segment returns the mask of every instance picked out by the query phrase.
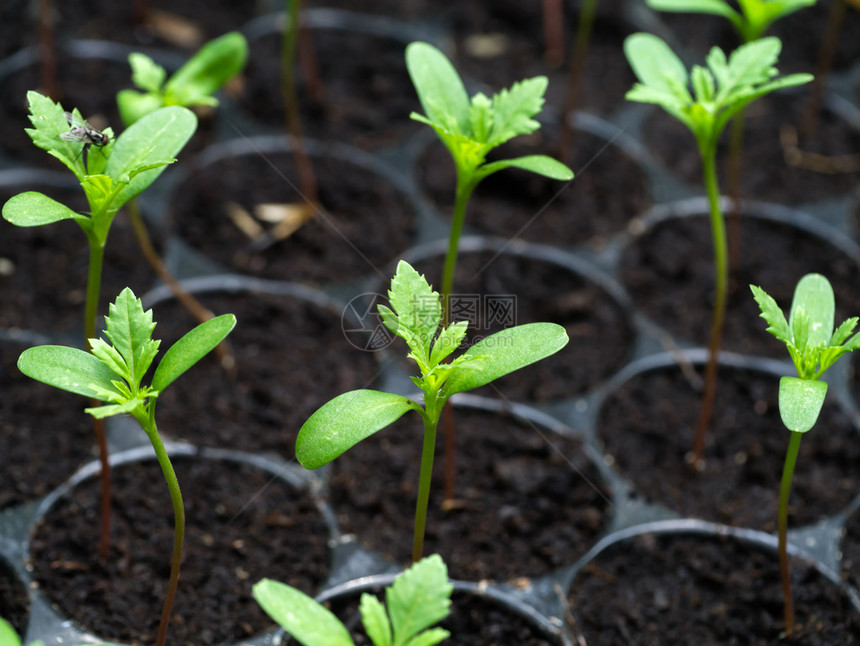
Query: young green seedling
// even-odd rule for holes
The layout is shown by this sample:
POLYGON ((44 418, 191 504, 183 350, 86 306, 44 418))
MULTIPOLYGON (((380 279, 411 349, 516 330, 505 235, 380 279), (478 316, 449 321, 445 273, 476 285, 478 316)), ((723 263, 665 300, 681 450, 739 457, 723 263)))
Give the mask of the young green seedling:
POLYGON ((785 630, 790 639, 794 630, 794 616, 787 547, 788 504, 792 478, 803 434, 814 426, 822 408, 829 385, 820 380, 823 374, 843 355, 860 347, 860 333, 849 339, 858 322, 858 317, 851 317, 834 330, 835 299, 831 285, 825 277, 819 274, 807 274, 798 283, 795 289, 788 321, 773 298, 758 286, 750 286, 763 318, 768 324, 767 331, 785 344, 796 369, 797 377, 782 376, 779 386, 778 402, 781 418, 790 435, 782 476, 778 509, 778 544, 784 601, 785 630))
MULTIPOLYGON (((469 98, 463 83, 454 67, 441 51, 425 42, 412 42, 406 49, 407 68, 426 116, 412 112, 411 118, 426 124, 433 128, 452 156, 456 171, 455 199, 448 246, 442 273, 441 291, 444 325, 450 323, 448 309, 461 234, 469 198, 479 183, 489 175, 506 168, 519 168, 553 179, 570 181, 574 173, 562 163, 544 155, 532 155, 487 163, 486 157, 494 149, 517 136, 532 133, 541 126, 532 118, 542 110, 548 79, 541 76, 519 82, 489 98, 481 92, 469 98)), ((454 455, 453 429, 450 417, 445 427, 446 454, 445 499, 451 501, 454 497, 454 455)))
POLYGON ((482 386, 498 378, 556 353, 567 344, 568 338, 564 328, 552 323, 533 323, 509 328, 483 339, 452 360, 445 362, 465 339, 468 322, 462 321, 442 326, 442 308, 439 295, 417 271, 404 261, 400 261, 388 292, 391 308, 380 305, 379 312, 386 327, 407 342, 410 351, 407 356, 417 363, 421 375, 410 379, 423 391, 423 405, 401 395, 373 390, 356 390, 339 395, 316 411, 300 429, 296 444, 296 456, 305 468, 314 469, 329 463, 358 442, 391 424, 412 409, 421 416, 425 427, 414 528, 413 561, 421 559, 438 420, 445 404, 452 395, 482 386))
MULTIPOLYGON (((167 80, 167 71, 143 53, 130 53, 129 58, 133 82, 141 91, 126 89, 117 93, 117 104, 124 123, 128 126, 145 116, 163 107, 174 106, 194 107, 203 106, 213 107, 219 104, 213 94, 244 68, 248 53, 247 40, 238 32, 230 32, 206 44, 167 80)), ((214 315, 183 287, 170 272, 153 245, 135 198, 126 205, 134 232, 144 257, 178 300, 202 323, 214 315)), ((235 366, 235 360, 226 342, 217 349, 223 366, 229 371, 235 366)))
POLYGON ((813 79, 809 74, 795 74, 775 79, 778 73, 774 66, 781 48, 780 39, 768 37, 740 46, 727 59, 723 51, 716 47, 712 48, 707 58, 707 68, 695 65, 689 75, 684 65, 663 40, 651 34, 637 33, 627 38, 624 45, 625 53, 639 81, 626 95, 627 100, 657 104, 689 128, 695 137, 702 160, 704 181, 707 194, 714 253, 715 277, 715 299, 709 341, 709 361, 706 369, 705 388, 691 458, 694 467, 701 469, 705 434, 710 422, 716 390, 717 361, 725 312, 729 270, 724 216, 721 209, 716 164, 717 143, 728 121, 755 99, 777 90, 802 84, 813 79), (692 85, 693 95, 687 87, 692 85))
MULTIPOLYGON (((437 554, 423 559, 400 574, 385 591, 385 605, 370 593, 362 593, 359 609, 365 631, 374 646, 433 646, 448 638, 451 634, 443 628, 430 628, 450 614, 450 598, 453 588, 448 579, 445 564, 437 554)), ((267 614, 303 646, 355 646, 345 625, 330 611, 312 598, 292 587, 269 579, 263 579, 252 587, 254 597, 267 614)))
POLYGON ((158 646, 165 644, 170 615, 177 588, 184 536, 184 507, 178 482, 155 422, 155 405, 160 394, 175 380, 221 342, 235 326, 236 320, 232 314, 226 314, 202 323, 180 338, 162 357, 148 386, 142 382, 158 351, 161 342, 150 338, 155 327, 151 310, 144 311, 140 300, 127 288, 120 293, 105 319, 107 340, 93 338, 89 340, 91 352, 65 346, 44 345, 27 349, 19 356, 18 367, 22 373, 50 385, 106 404, 84 410, 97 419, 126 413, 134 417, 150 440, 169 489, 175 518, 174 544, 169 583, 158 632, 158 646))
MULTIPOLYGON (((187 109, 176 106, 157 110, 131 126, 114 140, 112 129, 107 129, 102 133, 109 141, 103 145, 93 146, 89 136, 81 137, 69 135, 71 124, 65 115, 69 114, 74 121, 84 123, 79 112, 66 113, 61 105, 31 90, 27 95, 33 128, 26 130, 36 146, 42 148, 69 168, 79 180, 89 202, 89 214, 81 214, 41 193, 32 191, 15 195, 3 205, 2 216, 16 226, 28 227, 45 225, 64 220, 73 220, 80 226, 89 244, 89 262, 84 319, 84 339, 94 338, 100 291, 104 251, 112 222, 118 210, 154 182, 182 148, 196 129, 196 117, 187 109)), ((110 505, 110 472, 103 426, 97 419, 93 421, 102 467, 102 527, 99 550, 103 560, 107 559, 109 547, 110 505)))
POLYGON ((123 122, 128 126, 157 109, 168 106, 218 106, 218 100, 213 95, 228 81, 235 76, 244 68, 248 53, 247 40, 238 32, 230 32, 207 43, 168 79, 166 70, 145 54, 133 53, 128 56, 132 72, 132 82, 141 90, 125 89, 117 93, 117 102, 123 122))

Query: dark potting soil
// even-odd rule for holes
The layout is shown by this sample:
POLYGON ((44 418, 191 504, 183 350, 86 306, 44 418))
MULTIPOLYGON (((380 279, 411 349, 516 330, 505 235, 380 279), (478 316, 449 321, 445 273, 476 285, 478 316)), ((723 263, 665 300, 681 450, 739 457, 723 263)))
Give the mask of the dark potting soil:
MULTIPOLYGON (((274 627, 251 596, 251 586, 266 575, 314 595, 326 574, 328 530, 318 510, 306 492, 296 490, 270 474, 243 463, 199 458, 175 458, 174 465, 183 494, 186 513, 186 538, 180 582, 169 633, 171 643, 189 645, 234 643, 274 627)), ((117 466, 113 471, 112 551, 108 565, 97 562, 99 486, 91 479, 54 505, 32 536, 33 574, 44 594, 59 607, 60 613, 99 637, 131 644, 153 644, 168 581, 173 537, 173 515, 169 496, 158 464, 154 461, 117 466)))
MULTIPOLYGON (((451 635, 444 643, 453 646, 473 646, 477 644, 484 646, 551 646, 562 643, 559 638, 552 638, 536 627, 521 615, 506 608, 500 603, 487 596, 466 593, 455 590, 452 596, 451 614, 437 625, 449 631, 451 635)), ((357 646, 368 646, 370 642, 361 626, 361 617, 358 610, 358 600, 351 598, 340 598, 330 602, 332 611, 341 619, 350 631, 357 646)), ((384 602, 384 595, 380 592, 375 592, 377 597, 384 602)))
MULTIPOLYGON (((78 225, 70 220, 37 227, 17 227, 3 220, 0 225, 3 232, 0 236, 0 291, 4 304, 0 314, 0 327, 29 329, 44 334, 58 334, 67 336, 70 343, 81 345, 83 341, 84 317, 89 261, 89 246, 85 235, 78 225)), ((105 251, 102 276, 100 312, 106 312, 108 303, 113 301, 122 289, 127 286, 140 295, 154 282, 155 275, 141 253, 127 216, 121 212, 114 220, 105 251)), ((47 188, 36 185, 0 193, 1 203, 19 192, 38 190, 79 212, 87 212, 82 191, 47 188)))
MULTIPOLYGON (((797 283, 806 273, 817 272, 826 276, 834 286, 837 324, 849 317, 860 314, 860 301, 856 287, 860 278, 860 268, 846 255, 817 236, 791 226, 741 214, 741 264, 731 282, 721 348, 737 352, 788 358, 784 345, 769 334, 749 288, 750 283, 761 287, 787 312, 797 283)), ((671 219, 657 225, 638 237, 624 250, 620 265, 620 277, 640 311, 678 338, 705 347, 708 341, 714 289, 713 251, 709 224, 706 216, 671 219)))
MULTIPOLYGON (((662 646, 666 644, 711 644, 769 646, 784 641, 782 588, 776 552, 720 537, 646 534, 612 546, 586 565, 575 580, 569 597, 580 639, 592 646, 662 646)), ((803 646, 857 645, 860 634, 860 615, 840 590, 805 561, 796 558, 791 561, 792 585, 797 630, 791 643, 803 646)))
MULTIPOLYGON (((582 451, 582 441, 540 429, 536 425, 497 413, 454 407, 453 414, 456 443, 456 509, 442 510, 444 461, 442 422, 439 428, 424 553, 440 553, 454 579, 507 581, 524 576, 541 576, 572 562, 589 547, 607 523, 608 494, 596 469, 582 451)), ((333 462, 329 495, 343 532, 355 534, 363 545, 401 564, 410 562, 422 440, 422 425, 417 416, 407 415, 394 425, 361 442, 333 462)))
MULTIPOLYGON (((553 245, 588 244, 596 248, 604 244, 606 238, 621 231, 630 219, 650 207, 646 178, 641 168, 616 146, 607 146, 607 140, 578 130, 574 140, 574 161, 568 164, 575 174, 573 182, 565 183, 515 169, 502 170, 481 182, 470 200, 466 216, 466 226, 485 233, 553 245)), ((453 210, 455 180, 453 164, 448 151, 440 142, 435 142, 417 163, 418 179, 442 213, 449 217, 453 210)), ((503 159, 532 154, 547 154, 557 158, 559 140, 556 127, 550 127, 547 132, 538 131, 499 151, 493 158, 503 159)))
POLYGON ((0 617, 10 623, 19 635, 23 635, 27 627, 30 608, 29 598, 27 590, 9 564, 0 557, 0 617))
MULTIPOLYGON (((294 458, 294 441, 300 427, 316 409, 336 394, 359 388, 371 387, 378 370, 374 357, 349 345, 341 329, 340 312, 291 297, 268 296, 251 292, 231 294, 203 293, 197 297, 216 314, 235 313, 238 323, 228 339, 236 360, 235 377, 227 376, 215 356, 211 355, 192 368, 188 375, 171 385, 158 402, 158 421, 161 432, 170 437, 183 439, 199 445, 253 451, 273 451, 287 459, 294 458)), ((166 348, 196 324, 184 308, 171 301, 153 306, 154 320, 158 322, 154 336, 163 339, 162 348, 166 348)))
MULTIPOLYGON (((660 503, 682 515, 775 532, 780 481, 790 435, 780 420, 778 405, 778 377, 728 368, 719 369, 714 416, 704 441, 705 471, 695 472, 685 463, 685 455, 692 450, 695 428, 701 404, 701 390, 692 387, 676 367, 641 373, 625 383, 604 402, 598 420, 597 437, 616 469, 634 484, 635 493, 644 500, 660 503)), ((860 481, 856 466, 860 457, 860 443, 850 418, 829 398, 815 427, 803 437, 793 479, 789 511, 789 527, 805 526, 844 509, 860 491, 860 481)))
MULTIPOLYGON (((808 157, 812 154, 834 157, 857 154, 860 149, 860 132, 844 119, 826 109, 821 111, 814 136, 806 136, 799 130, 803 121, 810 89, 807 85, 794 90, 777 91, 750 104, 746 111, 742 159, 741 199, 769 201, 792 206, 811 204, 844 196, 854 189, 860 180, 860 173, 855 164, 852 172, 832 172, 838 167, 832 162, 823 161, 820 166, 799 166, 786 162, 786 148, 780 141, 781 132, 784 128, 793 129, 798 135, 797 148, 806 154, 804 164, 812 163, 808 157)), ((650 151, 657 155, 667 169, 692 186, 701 187, 703 180, 701 159, 692 133, 682 124, 658 108, 647 119, 642 127, 642 136, 650 151)), ((731 124, 721 138, 718 153, 718 173, 722 195, 728 195, 730 188, 728 153, 731 124)))
POLYGON ((200 169, 176 189, 172 202, 173 224, 179 236, 211 259, 234 271, 270 278, 317 283, 328 283, 354 279, 380 271, 411 244, 416 227, 415 210, 410 202, 384 178, 360 166, 329 156, 312 156, 319 187, 319 198, 327 213, 313 218, 287 238, 260 252, 250 249, 251 239, 239 229, 226 211, 231 202, 251 213, 258 204, 303 204, 291 153, 264 153, 226 158, 200 169))
MULTIPOLYGON (((631 323, 625 310, 597 285, 579 275, 544 260, 505 253, 498 255, 489 251, 462 253, 458 259, 451 302, 454 320, 470 320, 467 342, 474 342, 513 325, 535 322, 554 322, 566 328, 570 341, 559 353, 491 383, 477 392, 489 396, 502 396, 516 401, 543 402, 571 398, 595 386, 622 366, 630 354, 631 323)), ((425 275, 434 289, 441 285, 441 257, 415 262, 416 269, 425 275)), ((409 370, 414 370, 414 363, 410 361, 409 370)))
POLYGON ((94 456, 95 438, 92 419, 83 412, 87 404, 84 398, 57 390, 23 375, 16 366, 19 355, 30 344, 5 342, 0 344, 0 391, 3 395, 0 405, 0 462, 0 509, 5 509, 44 496, 72 475, 76 469, 94 456))
MULTIPOLYGON (((374 148, 399 145, 423 127, 409 118, 410 112, 421 109, 407 71, 405 61, 406 37, 397 38, 345 28, 308 28, 308 35, 314 55, 318 78, 315 82, 306 78, 307 67, 300 64, 297 70, 297 92, 303 132, 307 136, 322 140, 349 143, 360 148, 374 148)), ((259 38, 251 42, 243 94, 239 102, 242 108, 260 122, 285 132, 285 116, 282 90, 280 54, 282 32, 278 31, 259 38)), ((397 34, 396 22, 392 24, 392 34, 397 34)))
POLYGON ((841 564, 841 572, 843 579, 856 588, 860 585, 860 514, 855 510, 848 518, 845 524, 845 529, 841 546, 842 559, 841 564))

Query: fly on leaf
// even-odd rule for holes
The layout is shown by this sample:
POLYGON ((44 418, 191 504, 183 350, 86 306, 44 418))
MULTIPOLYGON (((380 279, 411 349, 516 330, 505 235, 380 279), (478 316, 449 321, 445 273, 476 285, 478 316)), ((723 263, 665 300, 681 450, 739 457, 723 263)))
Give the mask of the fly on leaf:
POLYGON ((100 131, 92 127, 84 120, 76 118, 72 113, 64 112, 64 116, 71 127, 70 131, 60 134, 60 138, 66 141, 75 142, 83 142, 85 151, 91 145, 102 147, 108 144, 110 140, 108 136, 100 131))

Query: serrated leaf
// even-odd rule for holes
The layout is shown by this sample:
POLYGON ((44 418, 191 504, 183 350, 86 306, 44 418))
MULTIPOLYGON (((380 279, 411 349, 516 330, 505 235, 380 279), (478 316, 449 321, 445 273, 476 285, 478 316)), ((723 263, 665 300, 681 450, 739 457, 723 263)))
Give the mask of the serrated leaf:
POLYGON ((60 389, 102 401, 106 401, 103 391, 116 392, 113 382, 116 374, 107 367, 95 356, 85 351, 64 346, 45 345, 27 349, 21 354, 17 363, 19 370, 27 376, 60 389), (96 391, 92 385, 98 386, 101 391, 96 391))
POLYGON ((128 61, 132 71, 132 82, 139 88, 146 91, 154 93, 159 93, 166 78, 166 71, 163 67, 159 65, 150 57, 138 52, 129 53, 128 61))
POLYGON ((106 327, 105 334, 121 357, 127 368, 125 377, 133 388, 137 388, 157 353, 159 342, 150 338, 155 327, 151 310, 144 310, 141 302, 129 288, 124 288, 109 308, 109 313, 105 318, 106 327))
MULTIPOLYGON (((27 96, 29 108, 29 119, 34 127, 25 129, 36 146, 50 152, 80 178, 83 176, 82 165, 76 162, 77 153, 80 149, 80 145, 62 139, 60 135, 69 131, 70 126, 64 115, 64 109, 59 103, 55 103, 49 98, 34 91, 28 91, 27 96)), ((80 117, 80 113, 73 111, 76 117, 80 117)))
POLYGON ((826 345, 832 347, 841 346, 854 330, 858 322, 858 317, 853 317, 844 321, 835 331, 826 345))
POLYGON ((31 191, 18 194, 9 199, 4 205, 2 211, 3 218, 16 226, 25 227, 40 226, 67 219, 76 219, 78 215, 66 206, 39 192, 31 191))
POLYGON ((256 601, 270 617, 303 646, 355 646, 348 631, 333 613, 307 595, 296 589, 281 583, 268 579, 263 579, 253 586, 252 593, 256 601))
POLYGON ((488 140, 493 127, 494 119, 492 101, 481 92, 472 97, 469 114, 472 138, 485 144, 488 140))
POLYGON ((390 623, 383 604, 373 594, 363 593, 360 600, 359 610, 365 631, 375 646, 390 646, 392 643, 392 632, 390 623))
POLYGON ((516 136, 533 132, 539 128, 540 124, 532 118, 540 112, 544 103, 544 96, 548 83, 548 78, 540 76, 514 83, 510 88, 503 89, 493 96, 492 106, 493 116, 493 123, 489 143, 494 147, 511 139, 516 136))
POLYGON ((405 646, 433 646, 447 639, 451 636, 450 632, 441 628, 431 628, 417 635, 408 641, 405 646))
POLYGON ((430 356, 430 365, 434 366, 439 363, 458 348, 459 348, 467 332, 468 326, 468 321, 460 321, 452 324, 442 330, 433 344, 432 350, 430 356))
POLYGON ((441 124, 452 133, 463 135, 469 135, 470 100, 458 72, 444 54, 434 46, 423 42, 412 42, 406 48, 406 63, 408 72, 418 95, 419 100, 429 120, 441 124))
MULTIPOLYGON (((388 292, 389 301, 397 317, 398 326, 405 328, 417 338, 424 355, 429 355, 429 347, 441 323, 442 313, 439 294, 433 290, 425 278, 406 262, 401 260, 398 264, 388 292)), ((414 352, 416 348, 410 344, 414 352)))
POLYGON ((96 407, 85 408, 85 412, 97 419, 103 419, 109 417, 118 415, 131 414, 139 407, 144 405, 144 400, 135 398, 116 404, 108 404, 96 407))
POLYGON ((400 395, 372 390, 356 390, 339 395, 322 406, 306 421, 300 430, 296 442, 296 458, 305 468, 316 469, 330 462, 360 441, 393 423, 409 410, 420 410, 417 404, 400 395))
POLYGON ((236 325, 236 317, 232 314, 226 314, 213 318, 197 326, 184 335, 165 353, 156 370, 152 380, 152 388, 159 391, 163 391, 180 376, 223 341, 236 325))
POLYGON ((562 326, 552 323, 531 323, 506 329, 483 339, 469 348, 462 356, 481 356, 480 370, 461 370, 450 376, 443 389, 443 394, 446 398, 456 393, 474 389, 558 352, 567 344, 569 339, 565 330, 562 326))
POLYGON ((127 381, 131 382, 133 378, 123 358, 115 348, 102 339, 89 339, 91 353, 113 372, 127 381))
POLYGON ((448 581, 447 570, 443 561, 437 554, 423 559, 406 570, 386 590, 386 603, 394 634, 394 646, 402 646, 418 633, 445 618, 450 612, 450 597, 454 587, 448 581))
POLYGON ((761 287, 750 285, 755 300, 758 305, 761 312, 760 316, 768 323, 768 327, 766 331, 774 335, 776 338, 785 343, 791 343, 791 332, 786 318, 774 299, 764 291, 761 287))
POLYGON ((114 192, 115 186, 114 179, 106 174, 99 174, 95 175, 86 175, 81 180, 81 185, 87 197, 88 202, 98 211, 102 211, 101 206, 111 199, 114 192))
POLYGON ((714 100, 715 90, 715 83, 714 78, 708 70, 699 66, 694 66, 690 76, 695 98, 698 103, 707 103, 714 100))

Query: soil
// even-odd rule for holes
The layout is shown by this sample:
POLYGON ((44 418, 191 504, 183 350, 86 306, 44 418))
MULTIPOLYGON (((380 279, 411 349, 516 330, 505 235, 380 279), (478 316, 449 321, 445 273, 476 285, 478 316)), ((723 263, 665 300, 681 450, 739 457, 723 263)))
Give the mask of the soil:
POLYGON ((19 635, 23 635, 27 627, 29 617, 30 605, 27 591, 12 568, 2 559, 0 559, 0 617, 9 622, 19 635))
MULTIPOLYGON (((762 287, 787 313, 798 280, 810 271, 826 275, 834 287, 836 306, 836 321, 840 322, 860 312, 860 302, 856 288, 860 275, 860 267, 846 255, 818 237, 791 226, 742 215, 740 248, 742 261, 731 282, 721 349, 788 359, 784 345, 769 334, 748 286, 752 284, 762 287)), ((708 341, 714 285, 713 255, 710 228, 706 215, 668 220, 651 228, 624 249, 620 266, 620 278, 641 312, 680 339, 705 347, 708 341)))
MULTIPOLYGON (((217 314, 235 313, 238 323, 228 339, 236 360, 235 377, 227 376, 215 356, 211 355, 193 367, 188 375, 171 386, 158 401, 158 421, 161 432, 168 436, 204 446, 275 452, 287 459, 294 458, 294 441, 300 427, 317 408, 337 394, 359 388, 370 387, 379 370, 372 354, 358 351, 347 343, 340 326, 340 313, 299 299, 244 292, 232 295, 212 293, 198 295, 203 304, 217 314)), ((174 301, 153 306, 154 318, 158 323, 155 333, 165 349, 197 323, 174 301)))
MULTIPOLYGON (((582 131, 575 131, 574 161, 568 165, 576 173, 573 182, 565 183, 515 169, 507 169, 492 175, 481 182, 470 200, 466 217, 466 226, 485 233, 547 244, 566 246, 585 244, 595 248, 601 248, 608 237, 623 230, 628 221, 650 207, 646 178, 640 167, 617 147, 607 145, 606 140, 582 131)), ((434 143, 416 164, 418 180, 442 213, 449 217, 453 211, 455 176, 450 153, 439 141, 434 143)), ((493 159, 507 159, 528 154, 545 154, 558 157, 557 126, 545 126, 546 131, 541 130, 501 148, 493 155, 493 159)))
MULTIPOLYGON (((597 437, 614 467, 634 484, 636 495, 647 501, 660 503, 682 515, 767 531, 775 531, 780 480, 789 438, 778 413, 778 377, 724 367, 719 370, 714 417, 706 437, 704 452, 705 470, 697 473, 688 467, 684 457, 692 448, 695 428, 701 404, 701 391, 690 386, 677 367, 639 373, 610 395, 599 413, 597 437)), ((803 437, 793 480, 789 514, 789 527, 805 526, 843 510, 860 491, 860 481, 856 468, 860 455, 856 428, 829 396, 816 426, 803 437)))
MULTIPOLYGON (((317 508, 308 495, 254 467, 239 462, 176 458, 173 462, 183 494, 186 512, 186 536, 181 578, 169 632, 170 643, 190 645, 235 643, 274 627, 251 596, 251 586, 266 575, 314 595, 326 575, 328 531, 317 508)), ((59 612, 99 637, 128 644, 153 644, 167 584, 173 539, 173 520, 169 496, 157 463, 150 460, 113 469, 114 494, 111 560, 106 565, 98 562, 93 545, 98 543, 98 485, 91 479, 57 502, 32 536, 34 576, 43 592, 59 607, 59 612)))
POLYGON ((844 579, 855 588, 860 587, 860 514, 855 510, 848 518, 845 524, 845 531, 841 547, 842 556, 841 567, 841 572, 844 579))
MULTIPOLYGON (((585 566, 575 581, 570 596, 571 607, 582 641, 594 646, 689 644, 737 644, 769 646, 783 640, 783 604, 777 553, 725 538, 646 534, 611 547, 585 566)), ((804 646, 848 645, 860 643, 860 616, 839 589, 802 560, 793 558, 791 569, 797 631, 792 643, 804 646)))
POLYGON ((250 249, 251 241, 227 214, 225 205, 234 202, 251 214, 258 203, 305 204, 298 187, 292 155, 287 153, 264 153, 225 158, 202 168, 178 187, 171 202, 175 232, 184 240, 211 259, 236 272, 271 278, 320 284, 348 280, 381 272, 412 243, 416 226, 414 206, 385 179, 361 166, 343 161, 333 156, 312 156, 319 187, 319 198, 326 212, 311 219, 289 237, 260 252, 250 249))
MULTIPOLYGON (((489 597, 476 594, 469 594, 455 590, 452 596, 451 614, 437 625, 451 632, 451 637, 443 643, 455 646, 472 646, 476 644, 483 646, 508 646, 514 644, 521 646, 551 646, 562 643, 559 638, 551 638, 520 615, 506 608, 489 597)), ((331 604, 332 611, 343 621, 350 631, 357 646, 366 646, 370 644, 360 625, 360 617, 355 599, 335 599, 331 604)), ((377 591, 376 595, 384 602, 383 594, 377 591)), ((289 645, 295 644, 290 640, 289 645)))
MULTIPOLYGON (((444 458, 441 426, 437 446, 424 552, 441 554, 453 579, 509 581, 524 576, 540 576, 558 569, 581 556, 607 524, 609 496, 595 467, 583 453, 581 440, 548 432, 528 422, 499 414, 457 407, 453 411, 457 451, 456 474, 456 508, 448 512, 442 509, 444 458)), ((333 462, 329 496, 342 531, 355 534, 362 544, 398 563, 407 564, 410 560, 423 428, 418 418, 409 414, 390 427, 361 442, 333 462)))
POLYGON ((30 344, 5 342, 0 344, 0 390, 3 394, 0 404, 0 468, 0 509, 7 509, 24 502, 33 501, 47 494, 71 476, 77 468, 95 457, 95 438, 92 419, 82 411, 88 403, 84 398, 49 387, 21 374, 16 365, 19 355, 30 344))
MULTIPOLYGON (((474 392, 490 396, 539 403, 570 398, 596 387, 604 379, 621 367, 630 354, 631 322, 623 308, 604 291, 592 282, 551 262, 507 253, 497 256, 492 252, 461 253, 458 259, 451 302, 454 320, 469 320, 471 324, 466 342, 473 342, 512 325, 534 322, 553 322, 564 326, 570 339, 568 345, 555 355, 500 379, 474 392), (494 301, 509 302, 513 296, 513 319, 501 316, 492 306, 494 301), (475 306, 473 310, 465 309, 471 304, 475 306)), ((441 258, 415 262, 415 266, 435 288, 441 284, 441 258)), ((415 369, 412 363, 407 370, 415 369)))
MULTIPOLYGON (((83 344, 84 315, 89 257, 89 246, 85 235, 74 221, 63 221, 39 227, 16 227, 4 221, 0 238, 0 263, 4 267, 0 277, 0 292, 5 306, 0 311, 0 327, 29 329, 45 334, 64 335, 74 344, 83 344)), ((155 275, 142 256, 127 216, 120 212, 113 222, 105 251, 102 280, 100 312, 106 312, 108 303, 113 301, 126 285, 139 295, 145 292, 154 281, 155 275)), ((38 190, 79 212, 88 212, 82 190, 50 188, 34 184, 12 190, 4 189, 0 192, 0 203, 20 192, 38 190)))
MULTIPOLYGON (((809 85, 793 90, 778 91, 753 102, 746 110, 742 160, 741 198, 774 202, 793 206, 822 202, 846 195, 854 189, 860 180, 860 170, 855 162, 853 172, 824 172, 835 168, 832 162, 824 162, 820 169, 788 165, 780 136, 783 128, 789 128, 798 133, 798 148, 805 153, 823 155, 828 157, 857 155, 860 150, 860 132, 845 120, 828 110, 821 111, 814 137, 804 136, 800 130, 810 90, 809 85)), ((693 136, 688 128, 658 108, 642 125, 642 137, 649 150, 653 152, 668 170, 677 175, 692 186, 701 187, 703 183, 701 158, 693 136)), ((720 191, 726 196, 730 189, 728 153, 731 123, 721 137, 718 153, 720 191)))
MULTIPOLYGON (((409 113, 420 108, 407 71, 404 56, 408 39, 344 29, 326 28, 310 28, 308 32, 319 78, 316 82, 306 78, 305 67, 299 67, 297 92, 302 128, 305 135, 316 139, 346 143, 365 149, 399 145, 423 127, 409 118, 409 113), (320 84, 321 90, 314 90, 316 83, 320 84)), ((285 131, 285 113, 282 90, 280 53, 282 32, 278 31, 251 41, 243 93, 238 104, 258 122, 285 131)), ((398 33, 394 23, 392 33, 398 33)))

